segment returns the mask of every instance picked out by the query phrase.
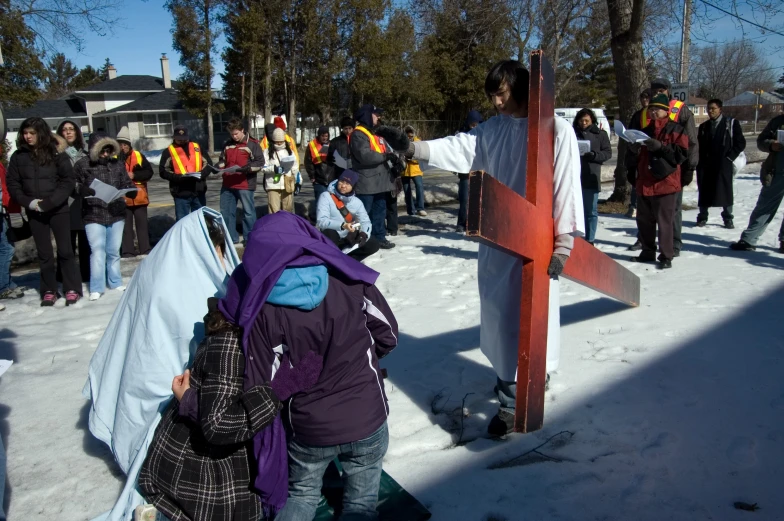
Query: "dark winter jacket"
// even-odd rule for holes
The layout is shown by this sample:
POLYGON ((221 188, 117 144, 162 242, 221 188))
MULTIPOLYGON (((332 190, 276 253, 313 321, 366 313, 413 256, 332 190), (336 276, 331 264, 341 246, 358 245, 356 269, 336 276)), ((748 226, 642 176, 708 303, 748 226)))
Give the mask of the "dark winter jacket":
MULTIPOLYGON (((163 150, 159 164, 159 173, 160 177, 168 181, 171 195, 175 198, 190 198, 207 192, 206 176, 211 172, 212 161, 206 149, 202 148, 202 166, 201 170, 204 180, 193 177, 175 174, 172 164, 171 154, 168 147, 163 150)), ((184 147, 186 155, 188 154, 188 145, 184 147)))
POLYGON ((733 186, 733 161, 745 150, 746 144, 740 123, 736 119, 732 119, 722 116, 713 132, 711 119, 699 125, 698 136, 700 160, 697 170, 699 196, 698 207, 725 207, 734 205, 733 186), (727 124, 732 121, 732 133, 727 124))
MULTIPOLYGON (((360 176, 355 192, 360 195, 385 193, 395 189, 395 182, 385 154, 386 148, 382 139, 378 138, 384 152, 378 152, 372 149, 368 136, 362 131, 355 129, 350 136, 350 154, 352 162, 352 169, 358 172, 360 176)), ((372 134, 372 130, 366 129, 372 134)))
POLYGON ((350 151, 349 142, 346 136, 342 133, 330 141, 328 152, 327 163, 329 165, 333 168, 333 179, 339 178, 344 169, 336 165, 334 155, 336 150, 346 162, 350 157, 350 151))
POLYGON ((575 133, 578 140, 590 141, 591 151, 581 156, 581 184, 583 189, 590 190, 601 190, 601 165, 612 157, 612 151, 609 138, 606 132, 600 129, 594 124, 584 130, 576 126, 574 128, 575 133))
POLYGON ((335 179, 333 166, 328 162, 330 144, 324 145, 316 141, 316 145, 319 152, 319 163, 314 163, 313 156, 313 152, 311 148, 312 141, 306 145, 305 154, 305 169, 311 182, 315 184, 319 184, 327 187, 331 181, 335 179), (323 154, 323 161, 321 157, 323 154))
POLYGON ((258 140, 245 134, 244 142, 238 143, 231 138, 224 143, 218 166, 221 169, 237 166, 247 168, 247 172, 227 174, 223 174, 223 186, 227 188, 255 191, 257 184, 257 174, 265 164, 264 155, 258 140))
POLYGON ((378 360, 388 354, 397 345, 398 329, 395 318, 384 298, 376 287, 358 282, 348 283, 338 276, 329 275, 325 266, 290 268, 285 270, 257 317, 249 334, 249 343, 256 350, 272 350, 287 345, 293 367, 311 350, 325 358, 320 378, 313 388, 293 396, 284 408, 284 422, 294 439, 310 445, 327 446, 351 442, 366 438, 381 426, 388 416, 388 406, 378 360))
MULTIPOLYGON (((80 231, 84 230, 84 223, 82 219, 82 204, 83 198, 75 192, 71 194, 72 201, 69 205, 71 228, 72 231, 80 231)), ((68 146, 64 139, 60 138, 65 149, 64 150, 69 157, 72 165, 82 158, 87 156, 87 151, 68 146)), ((76 125, 75 123, 71 122, 72 124, 76 125)))
MULTIPOLYGON (((119 144, 113 138, 105 137, 97 141, 90 150, 89 156, 81 159, 75 165, 75 173, 77 184, 77 190, 80 185, 89 186, 95 178, 118 189, 136 188, 133 181, 128 177, 124 162, 115 157, 120 153, 119 144), (109 158, 101 158, 100 155, 103 148, 108 146, 114 147, 109 158)), ((96 197, 86 197, 81 205, 84 224, 97 224, 108 226, 124 220, 126 207, 125 198, 121 197, 107 204, 96 197)))
POLYGON ((29 210, 29 204, 36 199, 41 199, 39 206, 43 212, 54 212, 67 211, 66 205, 69 195, 73 192, 75 184, 74 170, 68 155, 59 151, 55 154, 54 159, 44 165, 39 165, 35 160, 32 153, 28 147, 23 145, 12 155, 9 162, 6 182, 9 193, 12 199, 25 208, 29 210))
POLYGON ((231 328, 206 337, 197 349, 191 370, 190 387, 181 403, 174 399, 164 413, 155 433, 139 475, 139 488, 147 500, 171 520, 254 521, 262 518, 262 507, 257 495, 251 490, 252 476, 248 454, 253 436, 273 421, 280 408, 280 403, 269 386, 256 386, 244 391, 245 358, 242 348, 239 330, 231 328), (186 406, 194 398, 199 402, 194 406, 186 406))
POLYGON ((687 160, 689 143, 687 134, 684 128, 668 119, 657 121, 653 119, 643 132, 662 143, 662 149, 651 153, 646 146, 642 145, 638 158, 638 166, 636 184, 637 193, 642 196, 657 196, 680 192, 682 188, 681 182, 682 166, 687 160), (652 172, 655 162, 659 162, 666 168, 671 169, 671 173, 662 179, 657 179, 652 172))

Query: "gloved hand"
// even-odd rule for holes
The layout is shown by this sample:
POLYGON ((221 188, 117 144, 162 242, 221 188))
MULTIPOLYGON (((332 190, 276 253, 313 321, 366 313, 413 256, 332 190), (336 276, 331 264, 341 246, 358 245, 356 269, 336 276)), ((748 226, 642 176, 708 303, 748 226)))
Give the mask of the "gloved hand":
POLYGON ((387 152, 385 156, 386 159, 394 164, 400 160, 399 156, 396 153, 392 152, 387 152))
POLYGON ((95 190, 84 184, 80 184, 78 190, 79 195, 84 198, 85 197, 94 196, 96 192, 95 191, 95 190))
POLYGON ((275 169, 275 174, 278 175, 282 175, 284 172, 283 168, 280 166, 276 166, 275 169))
POLYGON ((206 181, 210 174, 212 173, 213 169, 211 166, 207 165, 204 169, 201 170, 201 175, 199 179, 203 182, 206 181))
POLYGON ((654 152, 660 150, 663 146, 661 142, 655 139, 650 138, 652 139, 645 140, 643 144, 647 147, 649 151, 654 152))
POLYGON ((39 206, 39 203, 43 202, 42 201, 42 199, 34 199, 29 203, 28 208, 33 211, 42 212, 42 211, 39 206))
POLYGON ((585 154, 584 153, 584 157, 590 161, 595 159, 596 155, 596 152, 594 151, 590 151, 585 154))
POLYGON ((298 195, 300 192, 301 188, 301 184, 295 184, 295 186, 294 195, 298 195))
POLYGON ((410 141, 406 133, 399 128, 386 126, 379 126, 373 131, 377 136, 381 137, 395 150, 400 151, 404 151, 408 150, 410 141))
POLYGON ((563 254, 553 253, 548 267, 548 275, 551 277, 556 277, 560 276, 564 269, 568 256, 563 254))
POLYGON ((245 165, 237 170, 237 173, 247 174, 252 172, 252 167, 248 165, 245 165))
POLYGON ((364 232, 359 232, 358 239, 358 243, 360 247, 362 247, 366 244, 368 240, 368 235, 364 232))
POLYGON ((280 366, 275 375, 271 384, 271 388, 280 401, 285 401, 293 395, 308 390, 317 382, 323 367, 323 357, 318 355, 312 351, 309 351, 298 364, 297 367, 291 367, 290 359, 288 353, 284 354, 280 361, 280 366))

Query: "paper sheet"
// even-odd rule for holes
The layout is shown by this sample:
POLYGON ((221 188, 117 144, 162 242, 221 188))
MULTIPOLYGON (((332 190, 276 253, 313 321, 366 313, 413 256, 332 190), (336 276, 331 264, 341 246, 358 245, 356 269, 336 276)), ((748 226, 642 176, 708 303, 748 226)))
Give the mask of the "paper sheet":
POLYGON ((345 170, 346 169, 350 169, 350 166, 345 158, 344 159, 336 149, 333 154, 335 165, 345 170))
POLYGON ((591 144, 590 146, 590 141, 586 140, 577 140, 578 147, 580 155, 584 155, 590 152, 591 144))
POLYGON ((631 143, 641 143, 651 138, 648 135, 641 131, 632 129, 626 129, 624 126, 619 120, 615 120, 614 125, 614 129, 617 136, 631 143))
POLYGON ((108 204, 108 203, 125 196, 126 193, 139 190, 136 188, 132 188, 119 190, 112 186, 97 179, 94 179, 91 183, 89 187, 95 191, 95 196, 89 196, 89 198, 97 198, 108 204))
POLYGON ((293 155, 280 159, 280 165, 282 168, 284 173, 287 173, 291 171, 296 162, 296 159, 293 155))
POLYGON ((239 165, 234 165, 234 166, 227 168, 223 169, 219 169, 215 167, 212 167, 213 171, 217 174, 235 173, 243 167, 237 166, 239 165))
POLYGON ((0 376, 1 376, 10 368, 13 363, 13 361, 12 360, 8 360, 0 359, 0 376))
POLYGON ((201 172, 189 172, 185 174, 181 174, 187 177, 192 177, 201 178, 201 172))
POLYGON ((784 130, 778 130, 777 133, 777 142, 781 144, 783 144, 784 142, 784 130))

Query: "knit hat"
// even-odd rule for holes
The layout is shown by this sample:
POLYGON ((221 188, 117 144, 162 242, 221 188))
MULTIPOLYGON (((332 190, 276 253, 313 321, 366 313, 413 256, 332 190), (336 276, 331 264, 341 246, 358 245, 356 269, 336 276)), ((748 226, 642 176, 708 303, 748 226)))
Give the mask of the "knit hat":
POLYGON ((117 134, 116 139, 119 142, 124 142, 128 144, 128 145, 132 145, 129 130, 127 126, 123 126, 117 134))
POLYGON ((651 89, 654 90, 661 89, 661 88, 665 89, 669 91, 670 87, 670 82, 667 80, 663 78, 655 78, 651 83, 651 89))
POLYGON ((183 125, 178 125, 173 128, 173 138, 188 139, 189 139, 188 128, 183 125))
POLYGON ((641 99, 643 97, 644 97, 650 100, 652 96, 652 90, 650 88, 643 90, 640 94, 641 99))
POLYGON ((323 134, 329 134, 329 129, 327 126, 321 125, 317 130, 317 136, 321 136, 323 134))
POLYGON ((281 142, 285 141, 285 132, 280 128, 276 128, 273 133, 272 136, 272 140, 275 142, 281 142))
POLYGON ((340 126, 341 128, 348 127, 354 127, 355 122, 353 118, 348 116, 342 118, 340 122, 340 126))
POLYGON ((351 184, 352 188, 356 186, 359 178, 359 174, 354 170, 346 169, 342 173, 338 179, 347 182, 351 184))
POLYGON ((669 97, 665 94, 661 93, 657 94, 651 99, 648 107, 652 109, 655 108, 660 108, 669 111, 669 97))
POLYGON ((279 116, 276 116, 273 121, 273 122, 276 127, 285 131, 287 128, 286 124, 283 118, 279 116))

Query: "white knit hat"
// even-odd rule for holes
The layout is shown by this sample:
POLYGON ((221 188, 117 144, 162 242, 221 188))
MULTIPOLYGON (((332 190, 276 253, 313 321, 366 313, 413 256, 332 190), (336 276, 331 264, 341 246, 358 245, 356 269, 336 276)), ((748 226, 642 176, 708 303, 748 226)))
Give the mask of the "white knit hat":
POLYGON ((132 145, 132 142, 131 142, 129 130, 127 126, 123 126, 117 134, 116 139, 119 142, 125 142, 129 144, 130 145, 132 145))
POLYGON ((285 141, 285 133, 282 129, 278 128, 276 128, 272 135, 272 140, 275 142, 281 142, 285 141))

